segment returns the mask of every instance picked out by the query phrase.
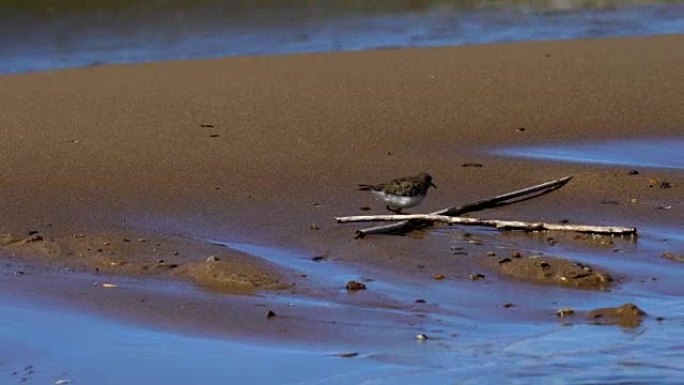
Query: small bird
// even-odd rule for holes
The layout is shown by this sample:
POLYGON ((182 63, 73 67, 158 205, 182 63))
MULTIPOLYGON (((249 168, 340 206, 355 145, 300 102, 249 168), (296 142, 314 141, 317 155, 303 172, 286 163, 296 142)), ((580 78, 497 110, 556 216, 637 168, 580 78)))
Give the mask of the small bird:
POLYGON ((359 184, 358 186, 360 191, 370 191, 375 195, 387 203, 387 209, 400 215, 402 209, 412 207, 420 204, 427 194, 429 187, 438 188, 432 181, 432 176, 427 173, 421 173, 416 176, 403 177, 394 179, 389 182, 375 185, 359 184))

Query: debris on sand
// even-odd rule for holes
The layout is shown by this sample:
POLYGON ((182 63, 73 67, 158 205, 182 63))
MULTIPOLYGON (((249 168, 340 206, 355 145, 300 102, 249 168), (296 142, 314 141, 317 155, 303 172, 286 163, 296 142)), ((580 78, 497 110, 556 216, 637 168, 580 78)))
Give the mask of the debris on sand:
POLYGON ((638 327, 641 323, 646 313, 636 305, 631 303, 628 303, 621 306, 595 309, 587 313, 587 319, 594 324, 607 325, 616 325, 629 328, 638 327))
POLYGON ((536 255, 518 258, 506 258, 504 263, 483 258, 482 262, 489 268, 509 277, 528 282, 569 287, 584 289, 605 290, 609 288, 613 280, 610 274, 603 270, 589 265, 562 258, 536 255))

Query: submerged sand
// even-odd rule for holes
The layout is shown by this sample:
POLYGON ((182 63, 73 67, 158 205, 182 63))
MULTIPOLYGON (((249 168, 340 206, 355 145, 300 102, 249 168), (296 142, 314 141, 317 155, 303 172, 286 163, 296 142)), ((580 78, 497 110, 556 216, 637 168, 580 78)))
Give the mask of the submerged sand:
MULTIPOLYGON (((320 278, 215 244, 212 240, 270 245, 302 251, 304 256, 382 271, 397 279, 466 281, 475 273, 515 288, 522 282, 557 284, 516 261, 503 265, 482 260, 491 250, 502 256, 517 251, 546 253, 566 273, 578 268, 572 256, 558 255, 546 234, 486 236, 478 243, 468 242, 471 230, 440 227, 441 240, 421 231, 410 237, 376 236, 353 240, 354 225, 336 224, 333 217, 361 213, 361 207, 371 206, 371 213, 384 213, 383 205, 355 188, 357 183, 373 183, 428 170, 438 185, 417 211, 427 212, 480 199, 571 174, 576 175, 569 185, 543 197, 480 213, 481 217, 659 228, 684 224, 684 173, 675 169, 643 169, 631 174, 629 168, 513 159, 491 155, 490 149, 514 146, 681 136, 684 131, 684 39, 681 35, 656 37, 299 55, 108 66, 0 77, 0 127, 4 139, 0 143, 0 252, 6 262, 93 273, 106 277, 131 276, 188 281, 223 293, 246 294, 268 291, 338 298, 345 285, 321 288, 320 278), (653 180, 669 182, 669 189, 653 185, 653 180), (483 167, 460 167, 473 162, 483 167), (453 243, 461 245, 455 257, 453 243)), ((614 239, 552 235, 557 240, 586 251, 619 249, 614 239)), ((221 306, 206 306, 182 317, 217 318, 203 326, 221 328, 221 306)), ((398 305, 381 296, 347 298, 343 301, 390 308, 398 305)), ((162 307, 152 310, 122 299, 115 306, 144 313, 146 317, 169 313, 162 307)), ((614 286, 634 278, 633 271, 604 271, 599 264, 594 271, 615 276, 614 286)), ((267 328, 266 324, 236 320, 229 326, 235 330, 267 328)), ((245 307, 252 320, 264 318, 265 308, 245 307)), ((595 274, 592 289, 607 289, 606 282, 595 274)), ((314 321, 318 315, 301 315, 293 323, 314 321)), ((666 287, 667 292, 680 292, 682 287, 666 287)), ((657 258, 667 250, 653 250, 657 258)))

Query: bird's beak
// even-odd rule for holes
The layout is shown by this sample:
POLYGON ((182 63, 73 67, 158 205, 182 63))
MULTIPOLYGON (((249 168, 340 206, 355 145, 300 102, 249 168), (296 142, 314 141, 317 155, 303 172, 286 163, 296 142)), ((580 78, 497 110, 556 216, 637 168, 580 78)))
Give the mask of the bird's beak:
POLYGON ((430 185, 435 188, 437 188, 437 186, 433 183, 431 181, 430 185))

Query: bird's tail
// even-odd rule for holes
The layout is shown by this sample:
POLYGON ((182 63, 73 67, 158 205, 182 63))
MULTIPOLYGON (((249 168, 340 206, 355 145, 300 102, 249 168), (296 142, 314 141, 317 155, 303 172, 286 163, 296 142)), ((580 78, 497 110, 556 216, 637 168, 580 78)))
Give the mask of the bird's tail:
POLYGON ((359 190, 362 191, 370 191, 377 190, 377 186, 373 185, 365 184, 357 184, 359 190))

